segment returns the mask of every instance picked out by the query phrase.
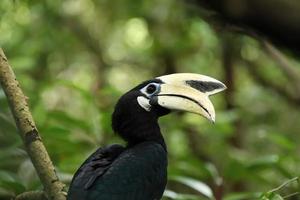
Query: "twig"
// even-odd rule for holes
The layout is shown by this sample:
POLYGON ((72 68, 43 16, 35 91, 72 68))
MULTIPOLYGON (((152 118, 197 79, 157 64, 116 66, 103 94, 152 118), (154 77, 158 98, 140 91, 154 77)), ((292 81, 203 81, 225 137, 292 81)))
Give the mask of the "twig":
POLYGON ((281 197, 284 199, 288 199, 289 198, 300 194, 299 192, 294 192, 294 193, 281 197))
POLYGON ((299 177, 295 177, 285 182, 279 186, 275 188, 268 192, 271 193, 272 193, 280 190, 285 187, 291 183, 299 180, 299 177))
POLYGON ((56 174, 55 169, 38 132, 38 131, 28 107, 27 101, 27 97, 23 93, 13 71, 8 63, 8 61, 2 49, 0 47, 0 82, 3 89, 6 95, 17 126, 19 130, 19 133, 22 138, 28 154, 31 160, 44 187, 45 192, 49 200, 65 200, 64 184, 60 182, 56 174))

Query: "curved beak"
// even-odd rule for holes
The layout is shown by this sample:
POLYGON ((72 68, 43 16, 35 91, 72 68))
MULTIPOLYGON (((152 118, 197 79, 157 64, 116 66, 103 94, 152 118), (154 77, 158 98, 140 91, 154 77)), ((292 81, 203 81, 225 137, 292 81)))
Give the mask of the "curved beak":
POLYGON ((209 120, 213 122, 215 121, 215 112, 214 107, 208 96, 222 91, 227 88, 223 83, 213 78, 206 76, 197 74, 189 73, 179 73, 177 74, 172 74, 164 76, 156 77, 163 82, 161 85, 160 92, 155 96, 155 100, 157 104, 168 109, 185 111, 198 114, 203 116, 209 120))

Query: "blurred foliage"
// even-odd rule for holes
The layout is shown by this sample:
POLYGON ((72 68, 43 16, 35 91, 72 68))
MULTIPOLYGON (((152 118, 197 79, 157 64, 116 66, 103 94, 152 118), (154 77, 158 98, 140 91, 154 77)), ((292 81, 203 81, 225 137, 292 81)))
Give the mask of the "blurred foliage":
MULTIPOLYGON (((300 172, 299 145, 300 116, 299 105, 292 102, 271 86, 262 83, 252 71, 253 63, 258 66, 256 72, 265 79, 274 81, 292 94, 291 80, 265 51, 257 41, 247 36, 229 33, 224 30, 216 29, 201 18, 195 9, 191 9, 181 1, 161 0, 147 0, 143 1, 131 0, 116 1, 112 0, 47 0, 43 1, 29 0, 2 0, 0 6, 0 45, 4 49, 25 93, 29 98, 30 107, 44 142, 62 180, 68 184, 77 168, 97 147, 113 143, 124 143, 112 133, 110 117, 117 99, 125 92, 140 82, 166 73, 187 72, 206 74, 224 81, 229 87, 227 93, 212 97, 216 109, 217 121, 214 125, 199 116, 191 114, 175 114, 162 118, 160 124, 169 150, 169 181, 165 195, 165 199, 214 199, 236 200, 247 199, 300 199, 297 193, 299 186, 293 177, 298 177, 300 172), (276 189, 288 180, 288 184, 276 189)), ((0 199, 7 199, 26 190, 42 189, 34 169, 20 140, 4 94, 0 89, 0 199)), ((299 73, 300 62, 294 58, 289 58, 299 73)))

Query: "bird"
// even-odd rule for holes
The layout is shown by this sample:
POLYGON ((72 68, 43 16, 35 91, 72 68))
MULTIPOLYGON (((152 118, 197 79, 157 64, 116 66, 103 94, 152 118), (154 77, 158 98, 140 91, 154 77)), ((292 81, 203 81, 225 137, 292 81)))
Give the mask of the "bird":
POLYGON ((158 200, 162 198, 167 182, 167 168, 168 164, 167 153, 167 147, 160 129, 158 122, 159 118, 168 114, 172 111, 184 111, 194 113, 203 116, 213 123, 215 120, 215 112, 213 104, 209 99, 210 95, 223 91, 226 87, 223 83, 211 77, 199 74, 191 73, 177 73, 160 76, 142 83, 125 93, 118 101, 112 115, 112 130, 126 142, 126 145, 114 144, 105 147, 99 148, 84 161, 74 175, 70 185, 67 200, 158 200))

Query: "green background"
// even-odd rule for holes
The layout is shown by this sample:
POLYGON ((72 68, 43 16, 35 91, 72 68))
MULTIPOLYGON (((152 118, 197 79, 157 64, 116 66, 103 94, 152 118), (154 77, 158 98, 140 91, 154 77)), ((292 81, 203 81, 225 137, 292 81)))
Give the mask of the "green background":
MULTIPOLYGON (((34 118, 45 145, 62 181, 68 184, 79 165, 98 147, 113 143, 123 143, 111 130, 111 114, 118 99, 123 93, 143 81, 160 75, 178 72, 185 72, 205 74, 222 81, 228 86, 228 90, 211 98, 216 108, 216 123, 212 124, 200 116, 186 113, 182 114, 174 113, 161 119, 160 123, 169 151, 169 180, 165 199, 214 199, 210 196, 211 191, 219 198, 227 200, 256 199, 281 199, 298 191, 300 187, 293 178, 298 176, 300 171, 299 146, 300 114, 299 110, 300 104, 294 97, 300 87, 300 64, 298 59, 291 56, 287 57, 298 79, 292 79, 257 40, 245 35, 229 32, 205 21, 198 10, 182 1, 162 0, 68 0, 22 1, 2 0, 0 4, 0 45, 4 50, 28 100, 34 118), (276 188, 287 181, 289 183, 278 190, 276 188)), ((43 189, 19 137, 3 91, 0 89, 0 199, 8 199, 24 191, 43 189)), ((286 199, 300 199, 297 194, 286 199)))

